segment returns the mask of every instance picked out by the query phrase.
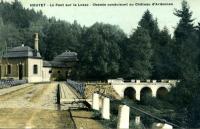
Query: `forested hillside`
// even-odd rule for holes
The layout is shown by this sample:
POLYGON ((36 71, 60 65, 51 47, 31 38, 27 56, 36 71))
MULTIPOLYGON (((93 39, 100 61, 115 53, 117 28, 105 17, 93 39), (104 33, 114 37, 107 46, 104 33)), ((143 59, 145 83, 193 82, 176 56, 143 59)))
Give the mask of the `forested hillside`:
POLYGON ((192 15, 188 9, 176 10, 174 14, 180 18, 180 23, 178 23, 173 38, 169 33, 167 28, 160 29, 156 19, 149 10, 143 13, 137 27, 130 36, 127 36, 119 26, 101 23, 96 23, 89 27, 80 26, 76 20, 71 24, 66 21, 58 20, 54 18, 48 18, 41 12, 37 12, 33 10, 23 8, 20 2, 7 3, 2 1, 0 5, 0 36, 1 50, 7 50, 4 48, 11 48, 23 44, 33 46, 34 33, 38 31, 40 38, 40 51, 45 60, 52 60, 57 55, 67 50, 78 52, 79 58, 79 64, 76 69, 78 68, 74 74, 74 77, 78 79, 86 79, 103 80, 109 78, 114 78, 121 77, 129 79, 130 78, 146 79, 150 78, 155 79, 161 79, 165 78, 170 79, 175 79, 182 78, 187 70, 187 66, 189 66, 189 71, 194 72, 198 69, 199 40, 198 38, 199 34, 198 25, 197 27, 193 25, 192 15), (196 63, 196 66, 191 66, 196 63))
POLYGON ((6 48, 9 48, 23 44, 33 46, 33 34, 38 31, 40 38, 39 44, 40 51, 45 60, 51 60, 57 55, 67 50, 76 51, 79 57, 79 62, 76 67, 72 77, 73 79, 86 80, 105 80, 109 78, 117 78, 119 77, 128 79, 132 78, 137 79, 180 79, 181 83, 175 88, 171 92, 168 97, 168 101, 177 107, 177 112, 186 113, 181 119, 185 121, 185 125, 189 127, 200 127, 200 115, 199 111, 200 107, 200 76, 199 72, 200 64, 200 25, 194 25, 194 20, 192 16, 192 12, 189 7, 186 1, 182 1, 182 8, 174 11, 174 14, 180 19, 176 26, 175 31, 173 36, 170 35, 167 28, 159 28, 158 23, 149 10, 143 13, 137 27, 130 36, 126 35, 119 26, 101 23, 96 23, 89 27, 80 26, 76 20, 73 24, 53 18, 48 18, 41 12, 37 12, 33 10, 23 8, 20 2, 7 3, 2 1, 0 4, 0 44, 1 54, 6 51, 6 48))

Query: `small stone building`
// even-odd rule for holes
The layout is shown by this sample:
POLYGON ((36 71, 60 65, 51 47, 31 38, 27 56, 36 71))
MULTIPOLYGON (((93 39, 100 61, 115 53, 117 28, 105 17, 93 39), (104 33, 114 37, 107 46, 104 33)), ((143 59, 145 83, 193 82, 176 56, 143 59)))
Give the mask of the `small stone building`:
POLYGON ((50 75, 50 79, 53 80, 66 80, 70 75, 72 68, 78 60, 77 58, 77 54, 78 53, 74 52, 67 51, 57 56, 52 60, 54 61, 43 61, 43 68, 44 74, 48 75, 44 77, 47 77, 43 79, 48 80, 50 75))
POLYGON ((43 82, 55 80, 65 80, 70 74, 72 68, 77 61, 78 61, 76 52, 73 52, 67 51, 57 56, 51 61, 44 61, 39 52, 38 45, 38 35, 36 32, 35 37, 34 49, 33 49, 28 46, 24 46, 24 45, 16 47, 10 49, 5 53, 0 61, 0 79, 7 79, 26 80, 29 82, 43 82))

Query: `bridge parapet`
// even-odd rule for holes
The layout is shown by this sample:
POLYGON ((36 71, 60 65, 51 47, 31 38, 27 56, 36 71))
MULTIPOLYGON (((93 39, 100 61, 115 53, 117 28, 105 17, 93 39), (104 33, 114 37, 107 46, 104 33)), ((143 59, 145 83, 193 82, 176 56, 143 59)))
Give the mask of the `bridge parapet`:
POLYGON ((173 84, 174 85, 178 82, 180 81, 178 80, 171 80, 167 79, 159 80, 152 80, 148 79, 144 81, 145 80, 135 80, 133 79, 129 81, 125 81, 122 79, 108 79, 108 83, 111 84, 120 84, 118 85, 123 84, 128 84, 135 83, 144 85, 145 84, 151 84, 149 83, 158 84, 173 84))
POLYGON ((144 81, 142 80, 133 80, 133 79, 129 81, 125 81, 122 79, 110 79, 112 80, 108 80, 108 82, 113 88, 120 96, 122 99, 125 95, 126 94, 133 94, 137 100, 141 100, 140 99, 143 94, 143 92, 149 92, 154 97, 162 95, 160 94, 165 94, 165 93, 170 91, 172 87, 175 87, 177 82, 179 82, 179 80, 151 80, 149 79, 144 81))
POLYGON ((115 84, 119 84, 124 83, 124 80, 122 79, 108 79, 108 83, 115 84))

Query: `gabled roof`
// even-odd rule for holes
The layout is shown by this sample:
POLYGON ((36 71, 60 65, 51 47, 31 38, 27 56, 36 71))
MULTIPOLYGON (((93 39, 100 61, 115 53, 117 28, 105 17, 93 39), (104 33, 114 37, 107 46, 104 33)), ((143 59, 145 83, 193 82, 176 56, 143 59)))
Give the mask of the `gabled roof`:
POLYGON ((9 49, 5 54, 4 52, 3 58, 23 58, 21 57, 26 58, 30 58, 28 57, 33 58, 41 58, 41 56, 39 52, 27 46, 17 46, 19 47, 15 47, 11 49, 9 49))

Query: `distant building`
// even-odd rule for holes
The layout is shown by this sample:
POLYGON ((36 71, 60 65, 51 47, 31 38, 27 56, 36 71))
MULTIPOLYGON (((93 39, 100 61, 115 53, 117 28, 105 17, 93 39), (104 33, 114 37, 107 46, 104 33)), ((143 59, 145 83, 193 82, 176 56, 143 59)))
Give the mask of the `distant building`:
POLYGON ((25 79, 29 82, 42 82, 54 80, 63 80, 67 78, 70 74, 71 71, 74 64, 78 61, 76 52, 73 52, 67 51, 57 56, 51 61, 44 61, 39 52, 38 43, 38 32, 37 34, 36 32, 35 37, 34 49, 33 49, 28 46, 24 46, 24 45, 16 47, 13 48, 8 50, 3 56, 0 63, 0 79, 11 79, 9 78, 21 80, 25 79))

